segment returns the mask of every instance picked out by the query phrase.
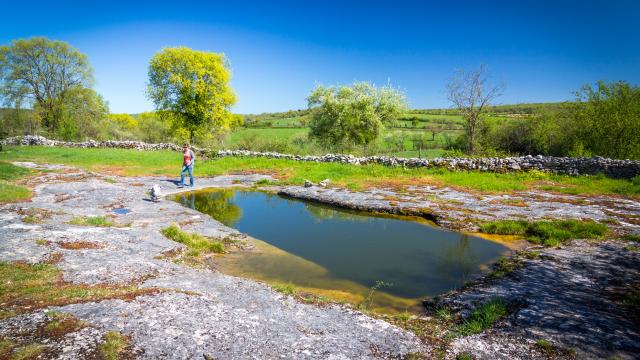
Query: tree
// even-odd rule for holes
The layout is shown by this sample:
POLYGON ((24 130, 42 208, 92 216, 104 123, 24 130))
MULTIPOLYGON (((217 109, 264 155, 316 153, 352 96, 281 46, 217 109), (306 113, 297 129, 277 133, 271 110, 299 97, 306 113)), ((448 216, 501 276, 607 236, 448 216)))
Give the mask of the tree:
POLYGON ((319 86, 314 89, 307 99, 310 108, 314 109, 310 123, 310 136, 328 145, 347 145, 351 144, 360 145, 369 143, 378 137, 384 124, 395 120, 406 107, 405 95, 398 89, 388 86, 378 88, 366 82, 359 82, 351 86, 333 87, 327 87, 319 86))
POLYGON ((108 105, 101 96, 92 89, 79 87, 73 87, 68 91, 60 108, 60 119, 56 135, 66 140, 79 140, 83 138, 98 138, 103 130, 105 122, 109 114, 108 105))
POLYGON ((599 81, 595 87, 589 84, 582 87, 581 91, 576 93, 577 98, 569 112, 570 121, 578 133, 578 141, 577 148, 584 148, 588 153, 620 159, 629 158, 640 159, 640 87, 633 86, 623 81, 608 83, 599 81))
POLYGON ((192 143, 196 134, 208 134, 227 130, 234 119, 229 109, 236 102, 236 97, 229 84, 231 74, 228 67, 228 63, 223 54, 193 50, 186 47, 166 48, 154 55, 150 62, 149 71, 148 95, 161 115, 169 118, 173 127, 187 132, 192 143))
POLYGON ((448 100, 458 109, 465 121, 465 131, 467 146, 467 152, 471 154, 475 154, 477 149, 479 133, 482 123, 482 116, 487 106, 496 98, 501 95, 503 85, 488 85, 488 79, 489 75, 485 65, 482 65, 477 69, 468 73, 461 69, 458 73, 448 84, 448 100))
POLYGON ((34 104, 45 127, 52 131, 56 131, 63 116, 64 105, 70 93, 78 89, 90 88, 92 81, 92 71, 86 56, 65 42, 59 41, 53 41, 43 37, 33 37, 35 38, 14 40, 10 45, 0 47, 0 92, 6 103, 11 104, 25 100, 29 100, 34 104))

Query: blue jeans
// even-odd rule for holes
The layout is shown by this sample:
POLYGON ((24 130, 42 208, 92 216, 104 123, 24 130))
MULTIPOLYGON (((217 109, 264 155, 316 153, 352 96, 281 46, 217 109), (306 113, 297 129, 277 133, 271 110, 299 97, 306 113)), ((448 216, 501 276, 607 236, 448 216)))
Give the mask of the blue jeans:
POLYGON ((188 172, 190 180, 190 186, 193 187, 194 185, 193 168, 194 164, 192 162, 192 164, 188 166, 183 164, 181 174, 180 186, 185 186, 184 179, 185 181, 185 172, 189 171, 188 172))

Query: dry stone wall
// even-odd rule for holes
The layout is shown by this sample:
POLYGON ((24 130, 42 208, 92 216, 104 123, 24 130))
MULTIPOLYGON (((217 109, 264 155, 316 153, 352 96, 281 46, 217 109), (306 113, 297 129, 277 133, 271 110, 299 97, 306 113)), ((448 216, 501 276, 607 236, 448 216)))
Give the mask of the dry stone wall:
MULTIPOLYGON (((277 159, 287 159, 297 161, 342 163, 355 165, 376 164, 391 166, 438 168, 446 168, 452 170, 473 170, 497 172, 509 172, 527 170, 534 170, 573 175, 593 175, 602 173, 609 177, 618 178, 631 178, 640 175, 640 160, 619 160, 600 157, 584 158, 541 156, 527 156, 500 158, 437 158, 433 159, 401 158, 385 156, 376 156, 358 157, 353 155, 335 154, 328 154, 320 156, 283 154, 274 152, 257 152, 245 150, 222 150, 212 154, 205 149, 193 148, 196 153, 225 157, 231 156, 240 157, 261 157, 277 159)), ((68 142, 48 139, 40 136, 25 136, 5 139, 1 143, 5 145, 25 145, 60 146, 86 148, 116 148, 146 150, 166 150, 181 151, 181 146, 168 143, 151 144, 139 141, 117 141, 113 140, 101 141, 68 142)))

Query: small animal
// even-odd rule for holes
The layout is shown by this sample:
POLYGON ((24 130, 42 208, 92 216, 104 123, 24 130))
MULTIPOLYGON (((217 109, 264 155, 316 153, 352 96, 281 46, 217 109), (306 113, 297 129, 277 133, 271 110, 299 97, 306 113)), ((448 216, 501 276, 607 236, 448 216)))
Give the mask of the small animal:
POLYGON ((159 185, 155 184, 154 184, 150 191, 152 201, 157 202, 160 200, 161 192, 159 185))

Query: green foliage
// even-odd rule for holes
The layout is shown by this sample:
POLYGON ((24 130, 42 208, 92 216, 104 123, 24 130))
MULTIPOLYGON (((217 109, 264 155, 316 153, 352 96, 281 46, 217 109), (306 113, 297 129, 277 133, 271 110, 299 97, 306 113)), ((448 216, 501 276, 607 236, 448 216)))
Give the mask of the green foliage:
POLYGON ((189 250, 189 255, 196 257, 199 257, 203 252, 216 253, 225 253, 225 248, 222 243, 203 236, 196 233, 192 233, 183 231, 175 224, 172 225, 161 230, 163 235, 172 240, 186 245, 189 250))
POLYGON ((496 298, 485 303, 474 309, 470 316, 459 325, 456 329, 456 333, 461 336, 467 336, 479 333, 490 327, 495 323, 508 314, 508 310, 506 302, 500 298, 496 298))
POLYGON ((77 87, 69 90, 61 109, 61 117, 59 127, 55 133, 61 140, 74 141, 83 140, 87 138, 95 139, 99 138, 102 131, 109 112, 108 106, 102 97, 93 90, 89 88, 81 88, 77 87))
POLYGON ((484 149, 494 149, 515 154, 539 154, 561 156, 588 157, 596 155, 621 159, 640 159, 640 88, 622 81, 610 83, 599 81, 596 86, 586 85, 576 93, 577 98, 575 102, 569 102, 539 109, 534 117, 510 119, 494 119, 485 123, 482 129, 482 144, 484 149))
POLYGON ((129 344, 128 339, 118 332, 114 331, 108 331, 105 335, 103 343, 99 346, 100 353, 105 360, 116 360, 120 358, 120 354, 124 351, 129 344))
POLYGON ((317 86, 307 98, 310 107, 315 109, 310 125, 310 136, 319 140, 325 144, 353 144, 358 145, 370 143, 378 137, 384 124, 396 119, 406 107, 405 95, 397 89, 387 86, 378 88, 366 82, 355 83, 351 86, 331 87, 317 86))
POLYGON ((622 81, 611 83, 600 81, 595 88, 588 84, 584 86, 577 94, 577 101, 571 109, 569 115, 577 130, 580 143, 592 153, 603 156, 622 159, 629 158, 636 159, 640 158, 640 88, 622 81))
POLYGON ((74 101, 76 91, 90 87, 92 82, 92 70, 86 56, 65 42, 59 41, 53 41, 43 37, 35 37, 28 39, 20 39, 12 41, 10 45, 0 46, 0 94, 7 104, 21 104, 29 99, 33 99, 35 108, 46 128, 53 132, 57 131, 68 109, 70 101, 74 101))
POLYGON ((149 71, 149 84, 147 92, 159 112, 170 119, 174 128, 185 131, 192 143, 196 134, 207 136, 213 132, 225 132, 235 120, 230 110, 236 99, 235 95, 229 85, 231 75, 226 58, 221 54, 193 50, 185 47, 165 48, 154 55, 150 62, 149 71))
POLYGON ((500 220, 487 222, 480 225, 481 231, 486 233, 506 235, 525 235, 529 241, 547 246, 556 246, 570 239, 591 239, 603 237, 607 230, 607 226, 590 220, 584 221, 571 219, 569 220, 552 220, 534 221, 530 222, 522 220, 500 220))

